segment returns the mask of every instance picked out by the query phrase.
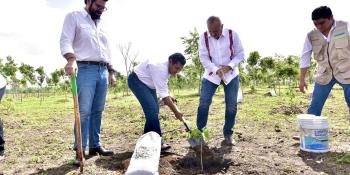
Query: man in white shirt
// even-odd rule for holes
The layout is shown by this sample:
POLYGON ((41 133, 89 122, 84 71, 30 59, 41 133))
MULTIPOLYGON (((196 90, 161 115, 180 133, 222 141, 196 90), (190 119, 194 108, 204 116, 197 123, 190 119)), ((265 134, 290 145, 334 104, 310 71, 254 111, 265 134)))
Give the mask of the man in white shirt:
POLYGON ((237 33, 229 29, 223 29, 223 25, 218 16, 210 16, 207 21, 208 32, 206 32, 200 36, 199 43, 199 54, 200 60, 205 70, 203 77, 201 86, 200 101, 197 114, 197 127, 200 131, 207 126, 208 114, 209 108, 212 102, 212 98, 216 90, 221 83, 224 87, 226 108, 225 115, 225 123, 223 129, 224 140, 223 144, 231 146, 235 144, 235 140, 233 138, 233 133, 232 129, 234 125, 237 111, 237 97, 239 85, 239 79, 238 75, 239 73, 238 66, 240 62, 244 61, 244 51, 237 33))
MULTIPOLYGON (((4 155, 4 144, 5 144, 3 132, 3 123, 0 117, 0 160, 3 159, 4 155)), ((0 73, 0 101, 1 101, 5 92, 6 87, 6 83, 7 84, 5 79, 0 73)))
MULTIPOLYGON (((169 56, 169 59, 165 62, 153 62, 148 60, 138 65, 133 72, 129 75, 128 80, 128 85, 131 90, 138 100, 142 107, 143 111, 145 115, 146 121, 144 128, 144 133, 152 131, 158 133, 161 137, 162 135, 160 124, 158 117, 159 113, 159 106, 157 98, 157 92, 164 102, 172 111, 175 115, 176 118, 182 121, 183 119, 183 113, 179 111, 176 105, 174 98, 169 95, 168 80, 171 75, 173 76, 180 72, 186 63, 186 59, 181 53, 176 53, 169 56)), ((164 151, 170 148, 170 145, 167 144, 162 140, 161 150, 164 151)))
POLYGON ((329 94, 333 86, 337 83, 343 88, 345 99, 349 108, 350 108, 350 38, 349 36, 350 28, 348 23, 343 21, 335 21, 330 8, 326 6, 322 6, 315 9, 312 13, 312 19, 316 28, 308 33, 305 41, 300 64, 301 71, 299 87, 300 91, 304 93, 304 88, 309 87, 305 81, 305 77, 311 61, 311 54, 313 53, 314 58, 317 62, 317 69, 314 75, 315 86, 314 87, 311 104, 308 109, 308 114, 313 114, 317 116, 321 116, 322 109, 329 94))
MULTIPOLYGON (((79 11, 75 11, 68 14, 64 21, 60 42, 61 53, 67 61, 65 68, 66 73, 71 76, 74 72, 73 66, 76 62, 78 68, 77 79, 79 109, 81 121, 82 141, 82 145, 84 154, 87 144, 87 136, 89 136, 89 155, 96 155, 97 153, 104 156, 109 156, 114 155, 112 151, 107 150, 102 147, 100 139, 101 124, 108 84, 114 85, 116 81, 111 59, 110 48, 106 34, 103 28, 103 24, 100 17, 106 9, 105 5, 107 0, 85 0, 86 7, 79 11)), ((77 150, 77 146, 76 135, 75 137, 74 150, 77 150)))

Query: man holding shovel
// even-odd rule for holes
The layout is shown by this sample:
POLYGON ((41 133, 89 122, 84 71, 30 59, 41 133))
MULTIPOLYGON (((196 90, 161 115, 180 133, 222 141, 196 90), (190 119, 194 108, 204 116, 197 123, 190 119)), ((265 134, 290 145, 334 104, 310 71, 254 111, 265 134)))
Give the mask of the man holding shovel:
MULTIPOLYGON (((164 102, 172 111, 175 115, 176 118, 182 121, 183 119, 183 115, 176 106, 175 99, 169 95, 168 82, 169 76, 173 76, 180 72, 186 63, 186 59, 181 53, 175 53, 170 55, 167 61, 163 62, 155 62, 148 60, 138 65, 133 72, 129 75, 128 80, 128 85, 131 90, 138 100, 141 105, 146 118, 146 122, 144 126, 144 133, 152 131, 158 133, 161 137, 162 135, 160 124, 158 116, 159 114, 159 106, 157 98, 157 92, 164 102)), ((161 150, 164 151, 170 148, 170 145, 166 144, 162 139, 161 150)))
MULTIPOLYGON (((61 53, 67 61, 65 68, 66 73, 69 75, 75 74, 73 66, 76 62, 78 68, 77 79, 77 91, 81 124, 82 148, 84 153, 87 146, 87 139, 89 139, 89 155, 93 156, 97 154, 105 156, 109 156, 114 155, 112 151, 104 149, 101 144, 100 137, 102 114, 104 109, 108 83, 114 85, 116 81, 114 74, 114 70, 111 61, 110 51, 108 41, 101 22, 100 17, 106 9, 105 5, 107 0, 85 0, 86 7, 79 11, 75 11, 68 14, 64 21, 60 42, 61 53)), ((75 132, 75 137, 74 150, 77 151, 77 137, 75 132)), ((77 165, 81 162, 77 161, 77 165)))
POLYGON ((202 131, 207 125, 208 115, 209 108, 212 102, 212 98, 216 90, 221 83, 224 87, 226 108, 225 115, 225 124, 223 129, 224 139, 223 144, 231 146, 235 144, 233 137, 233 133, 232 129, 234 125, 237 111, 237 97, 239 85, 238 66, 240 62, 244 61, 244 51, 238 35, 235 31, 228 29, 223 29, 223 25, 217 16, 210 16, 207 21, 208 32, 203 33, 199 40, 199 54, 200 60, 205 70, 201 85, 200 102, 197 115, 197 128, 202 131))

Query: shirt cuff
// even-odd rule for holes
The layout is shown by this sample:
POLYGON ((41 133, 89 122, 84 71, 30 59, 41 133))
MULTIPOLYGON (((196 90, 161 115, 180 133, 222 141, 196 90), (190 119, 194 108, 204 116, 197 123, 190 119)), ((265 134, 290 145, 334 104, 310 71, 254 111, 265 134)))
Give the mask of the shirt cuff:
POLYGON ((211 73, 216 74, 216 73, 219 68, 219 67, 214 66, 211 70, 211 73))
POLYGON ((230 66, 232 69, 233 71, 234 67, 236 67, 236 64, 234 63, 229 63, 228 66, 230 66))
POLYGON ((159 95, 161 99, 162 99, 169 96, 169 93, 167 92, 160 92, 159 95))
POLYGON ((72 48, 68 47, 64 48, 62 48, 61 52, 62 56, 63 56, 68 53, 74 53, 74 50, 72 48))

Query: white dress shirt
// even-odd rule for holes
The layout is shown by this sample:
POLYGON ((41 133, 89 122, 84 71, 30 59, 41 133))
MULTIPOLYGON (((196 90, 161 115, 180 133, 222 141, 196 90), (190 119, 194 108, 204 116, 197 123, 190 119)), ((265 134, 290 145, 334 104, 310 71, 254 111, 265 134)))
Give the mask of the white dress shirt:
POLYGON ((157 93, 159 93, 160 98, 164 98, 168 96, 169 96, 168 84, 168 80, 170 76, 169 71, 168 65, 169 65, 168 61, 164 62, 152 62, 148 60, 144 62, 135 67, 134 71, 138 77, 141 82, 142 82, 150 88, 152 89, 156 89, 157 93))
POLYGON ((101 20, 96 20, 96 25, 89 15, 85 9, 80 10, 72 12, 66 15, 64 22, 60 40, 61 55, 65 55, 67 53, 74 53, 76 57, 77 61, 93 61, 104 62, 112 64, 110 47, 108 42, 107 35, 102 26, 101 20))
POLYGON ((209 35, 208 36, 210 55, 212 57, 212 61, 210 61, 208 51, 206 47, 204 34, 201 35, 199 41, 199 54, 200 60, 205 70, 203 77, 204 78, 213 83, 219 85, 221 81, 220 77, 216 73, 220 66, 221 65, 226 65, 230 66, 233 70, 226 73, 225 77, 227 84, 239 74, 238 66, 240 62, 244 61, 244 50, 238 35, 234 30, 233 33, 233 51, 234 51, 232 60, 230 59, 231 53, 230 46, 229 31, 228 29, 224 29, 221 36, 218 40, 213 37, 209 35))
MULTIPOLYGON (((300 64, 300 68, 306 68, 310 67, 311 63, 312 47, 312 45, 310 40, 307 35, 304 44, 304 46, 302 51, 300 64)), ((322 33, 318 31, 320 35, 321 35, 327 40, 328 44, 332 39, 331 31, 333 31, 336 26, 336 22, 335 20, 331 28, 330 32, 329 32, 327 37, 322 34, 322 33)), ((349 24, 347 25, 348 31, 349 33, 350 31, 350 26, 349 24)))
POLYGON ((6 86, 7 84, 6 80, 3 76, 3 75, 0 74, 0 88, 2 88, 6 86))

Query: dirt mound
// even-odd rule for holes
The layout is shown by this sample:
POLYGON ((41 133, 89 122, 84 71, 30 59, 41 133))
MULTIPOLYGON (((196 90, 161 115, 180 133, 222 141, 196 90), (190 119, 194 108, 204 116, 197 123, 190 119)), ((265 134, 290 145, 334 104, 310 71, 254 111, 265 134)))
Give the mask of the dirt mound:
POLYGON ((299 114, 303 113, 303 108, 295 105, 288 106, 286 105, 283 105, 273 108, 272 109, 270 112, 270 114, 274 115, 275 114, 281 113, 285 115, 288 115, 299 114))

